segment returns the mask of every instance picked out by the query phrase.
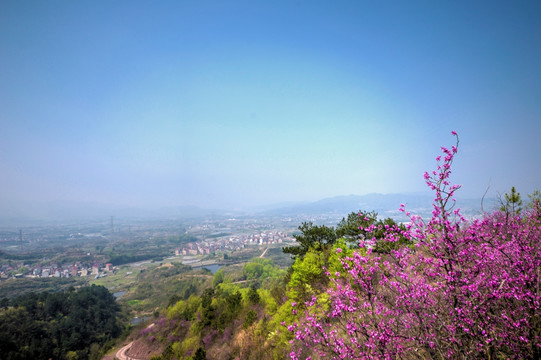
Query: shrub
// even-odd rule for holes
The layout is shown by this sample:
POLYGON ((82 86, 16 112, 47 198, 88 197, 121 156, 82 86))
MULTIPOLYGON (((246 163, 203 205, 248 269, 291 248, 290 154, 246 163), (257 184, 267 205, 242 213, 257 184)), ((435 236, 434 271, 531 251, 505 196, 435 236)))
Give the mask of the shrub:
POLYGON ((442 148, 443 155, 436 158, 438 165, 436 170, 424 176, 427 184, 435 193, 432 218, 425 223, 420 217, 410 215, 411 223, 398 236, 396 230, 386 232, 385 241, 393 242, 405 238, 416 246, 393 248, 388 254, 371 252, 375 241, 367 239, 360 244, 367 252, 356 251, 342 259, 343 272, 328 273, 332 284, 328 290, 332 306, 322 314, 314 297, 305 304, 306 311, 300 321, 288 326, 295 336, 291 358, 310 357, 314 359, 321 357, 357 359, 494 358, 521 358, 538 359, 541 355, 540 320, 541 219, 539 210, 532 209, 516 214, 492 213, 481 219, 468 222, 461 215, 459 209, 454 209, 454 193, 461 187, 450 183, 451 166, 458 147, 458 136, 457 143, 450 149, 442 148))

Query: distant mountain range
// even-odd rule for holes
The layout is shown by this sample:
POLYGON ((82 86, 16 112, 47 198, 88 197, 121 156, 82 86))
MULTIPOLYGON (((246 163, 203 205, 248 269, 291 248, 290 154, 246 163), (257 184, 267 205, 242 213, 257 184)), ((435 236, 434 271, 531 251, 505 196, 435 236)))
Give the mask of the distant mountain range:
POLYGON ((406 204, 408 208, 414 209, 425 208, 430 208, 432 200, 429 196, 417 195, 391 194, 374 194, 340 196, 332 197, 309 203, 292 205, 290 206, 277 208, 268 211, 274 213, 282 213, 286 214, 293 213, 307 213, 312 214, 335 213, 348 213, 352 211, 363 210, 380 212, 397 211, 402 203, 406 204))
MULTIPOLYGON (((409 212, 423 216, 425 218, 431 216, 433 198, 427 195, 405 194, 381 194, 374 193, 365 195, 353 195, 332 197, 309 203, 296 204, 267 210, 264 214, 285 215, 305 214, 308 215, 333 214, 344 216, 354 211, 376 211, 380 217, 389 217, 403 221, 405 217, 399 210, 400 205, 404 204, 409 212)), ((481 203, 481 199, 464 199, 458 198, 456 205, 465 216, 471 217, 482 214, 481 203)), ((483 206, 485 211, 495 210, 497 199, 491 198, 484 200, 483 206)))
MULTIPOLYGON (((424 217, 430 217, 432 209, 432 197, 427 195, 409 194, 381 194, 373 193, 365 195, 353 195, 332 197, 312 202, 291 202, 265 206, 244 211, 215 209, 207 209, 195 206, 188 206, 166 207, 152 210, 134 207, 130 208, 98 204, 74 203, 52 203, 33 208, 33 212, 25 215, 16 212, 0 214, 0 225, 14 225, 18 226, 36 224, 65 222, 107 220, 110 216, 126 218, 143 219, 198 219, 208 217, 216 218, 234 216, 273 216, 320 215, 345 216, 354 211, 376 211, 380 217, 391 217, 400 221, 406 221, 405 217, 398 210, 401 204, 406 204, 406 210, 424 217)), ((481 199, 458 199, 457 206, 461 208, 464 215, 471 217, 481 214, 481 199)), ((484 207, 485 211, 495 210, 497 202, 495 198, 484 199, 484 207)))

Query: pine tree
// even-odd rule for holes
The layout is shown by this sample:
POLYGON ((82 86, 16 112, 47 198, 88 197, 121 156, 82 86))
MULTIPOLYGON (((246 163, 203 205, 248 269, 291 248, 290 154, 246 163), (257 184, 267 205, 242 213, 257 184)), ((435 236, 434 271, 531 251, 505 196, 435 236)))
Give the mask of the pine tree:
POLYGON ((503 202, 500 198, 501 205, 500 210, 506 213, 506 218, 510 215, 516 215, 521 213, 522 207, 522 200, 519 193, 516 190, 514 186, 512 186, 510 194, 506 193, 504 195, 505 200, 503 202))

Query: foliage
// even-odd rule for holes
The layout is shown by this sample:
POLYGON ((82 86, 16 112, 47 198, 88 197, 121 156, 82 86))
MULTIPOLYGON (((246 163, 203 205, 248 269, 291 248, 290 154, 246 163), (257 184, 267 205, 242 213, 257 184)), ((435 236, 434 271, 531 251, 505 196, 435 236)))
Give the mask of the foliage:
POLYGON ((500 199, 501 204, 500 211, 504 212, 508 217, 509 215, 513 216, 520 213, 522 209, 522 200, 519 193, 516 190, 512 185, 510 193, 504 193, 504 200, 500 199))
POLYGON ((84 278, 56 278, 52 277, 50 278, 34 278, 12 279, 0 281, 0 298, 4 298, 12 299, 16 297, 32 293, 41 292, 52 292, 63 291, 75 286, 80 286, 85 282, 84 278))
POLYGON ((337 227, 336 233, 339 238, 344 238, 350 246, 358 247, 359 241, 367 239, 372 239, 375 243, 373 251, 380 253, 388 253, 392 250, 396 250, 401 246, 411 245, 411 242, 405 237, 400 234, 406 230, 404 225, 397 224, 392 218, 378 219, 378 214, 373 211, 371 212, 359 210, 361 211, 350 213, 347 218, 343 218, 337 227), (384 240, 385 236, 390 231, 394 231, 399 237, 398 241, 390 242, 384 240))
POLYGON ((199 347, 195 353, 194 357, 192 358, 195 360, 205 360, 207 359, 206 352, 203 348, 199 347))
POLYGON ((244 321, 243 326, 246 329, 250 327, 257 319, 257 314, 254 310, 250 310, 247 314, 244 321))
POLYGON ((122 298, 122 302, 127 302, 134 311, 147 312, 152 311, 158 307, 169 307, 181 299, 186 300, 192 295, 196 295, 200 294, 201 289, 210 284, 212 279, 211 275, 201 274, 194 274, 190 267, 174 263, 173 266, 155 268, 140 272, 137 276, 136 286, 132 287, 122 298))
POLYGON ((342 263, 344 259, 353 256, 355 250, 359 251, 363 254, 366 254, 366 249, 364 248, 359 249, 355 247, 350 246, 344 239, 339 239, 334 245, 330 252, 328 260, 324 270, 328 270, 324 273, 336 274, 336 272, 344 272, 345 270, 342 263))
POLYGON ((242 272, 245 279, 248 280, 252 280, 259 284, 270 283, 276 280, 281 278, 285 273, 282 269, 274 264, 271 260, 260 258, 256 258, 244 265, 242 272))
POLYGON ((222 269, 220 269, 214 274, 212 282, 212 286, 215 287, 220 284, 224 282, 224 270, 222 269))
POLYGON ((58 359, 71 358, 84 359, 98 355, 100 346, 119 336, 121 332, 121 327, 117 318, 120 309, 113 295, 104 287, 94 285, 63 293, 45 293, 24 295, 13 300, 14 307, 0 314, 0 352, 3 359, 45 359, 54 358, 58 359))
POLYGON ((201 305, 201 299, 197 296, 192 295, 186 300, 179 300, 173 305, 168 308, 167 313, 167 318, 178 318, 186 321, 190 321, 194 320, 200 305, 201 305))
POLYGON ((370 225, 377 220, 377 213, 373 212, 363 211, 349 213, 347 218, 343 218, 337 225, 336 233, 339 238, 343 238, 347 241, 351 243, 357 243, 364 238, 361 228, 364 228, 370 225))
POLYGON ((537 190, 536 189, 533 193, 528 195, 529 199, 529 202, 527 203, 527 207, 535 211, 535 210, 539 210, 539 209, 541 206, 541 191, 537 190))
POLYGON ((313 295, 317 294, 326 288, 329 279, 325 273, 324 268, 327 264, 327 254, 323 252, 312 249, 307 252, 303 258, 297 258, 292 266, 292 269, 288 286, 287 297, 291 300, 302 304, 305 300, 310 299, 313 295))
POLYGON ((301 234, 294 235, 295 240, 300 244, 298 246, 284 247, 282 252, 294 255, 296 257, 302 257, 312 248, 317 250, 321 250, 333 244, 337 238, 334 228, 325 226, 317 226, 310 222, 303 222, 298 228, 301 234))
POLYGON ((225 305, 224 302, 219 302, 220 306, 216 309, 218 314, 216 328, 221 331, 223 331, 234 322, 237 318, 241 309, 242 303, 242 294, 238 291, 234 292, 225 296, 225 305))
MULTIPOLYGON (((305 304, 306 310, 300 320, 289 324, 288 328, 295 337, 294 348, 290 358, 377 359, 424 359, 428 358, 481 359, 517 358, 537 359, 541 357, 541 295, 539 291, 541 260, 541 224, 539 211, 531 210, 521 213, 504 214, 498 212, 470 222, 462 217, 459 209, 454 209, 454 193, 460 186, 451 184, 449 180, 452 163, 458 144, 450 149, 442 148, 444 158, 437 156, 438 169, 425 175, 426 183, 435 193, 432 219, 425 223, 419 216, 410 215, 411 223, 401 235, 416 243, 414 247, 401 247, 386 254, 372 252, 374 241, 361 241, 366 253, 357 251, 341 260, 345 271, 332 274, 328 271, 332 284, 327 291, 333 305, 322 314, 316 295, 305 304)), ((397 242, 400 238, 395 231, 385 231, 385 241, 397 242)))
POLYGON ((244 277, 248 280, 254 280, 262 276, 264 269, 264 265, 260 262, 252 261, 244 266, 243 269, 243 273, 244 277))
POLYGON ((248 299, 250 303, 250 304, 255 305, 259 304, 259 303, 261 299, 255 286, 251 286, 249 291, 248 294, 248 299))
POLYGON ((359 242, 366 239, 370 239, 374 240, 374 251, 382 253, 388 253, 392 250, 396 250, 402 246, 411 245, 411 243, 406 237, 401 235, 406 229, 404 225, 398 224, 391 218, 382 219, 378 219, 378 214, 373 211, 361 211, 351 213, 337 224, 336 231, 333 227, 321 226, 315 226, 310 222, 302 224, 299 228, 302 234, 293 236, 299 244, 298 246, 284 247, 282 252, 292 254, 297 258, 301 258, 307 254, 311 249, 318 251, 328 251, 338 239, 344 239, 348 242, 348 246, 358 247, 359 242), (392 242, 384 241, 384 237, 391 231, 394 231, 399 238, 392 242))
MULTIPOLYGON (((285 303, 281 295, 279 305, 270 290, 282 288, 281 293, 285 294, 284 271, 267 259, 256 258, 241 268, 235 267, 226 270, 227 280, 214 287, 209 284, 199 284, 196 292, 201 293, 201 297, 191 296, 187 301, 174 296, 175 303, 170 305, 165 313, 171 324, 175 324, 161 338, 172 339, 164 341, 163 346, 171 347, 173 358, 186 359, 193 359, 198 348, 204 349, 209 359, 224 359, 235 358, 252 359, 283 358, 287 355, 289 335, 285 332, 280 333, 281 338, 274 337, 269 341, 271 334, 278 334, 277 329, 281 327, 280 322, 291 317, 287 310, 290 305, 285 303), (232 283, 231 279, 240 279, 232 283), (252 280, 246 281, 246 276, 252 280)), ((156 339, 160 338, 156 333, 156 339)))

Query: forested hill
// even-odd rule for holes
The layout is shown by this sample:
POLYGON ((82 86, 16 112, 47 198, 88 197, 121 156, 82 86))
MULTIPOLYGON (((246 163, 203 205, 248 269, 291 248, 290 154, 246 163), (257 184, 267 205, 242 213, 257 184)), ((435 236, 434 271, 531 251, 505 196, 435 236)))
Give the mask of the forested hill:
POLYGON ((118 319, 120 308, 114 297, 105 287, 93 285, 74 290, 56 293, 27 294, 11 301, 12 306, 0 313, 0 357, 5 360, 52 359, 98 359, 102 350, 113 344, 114 339, 122 333, 122 327, 118 319))

